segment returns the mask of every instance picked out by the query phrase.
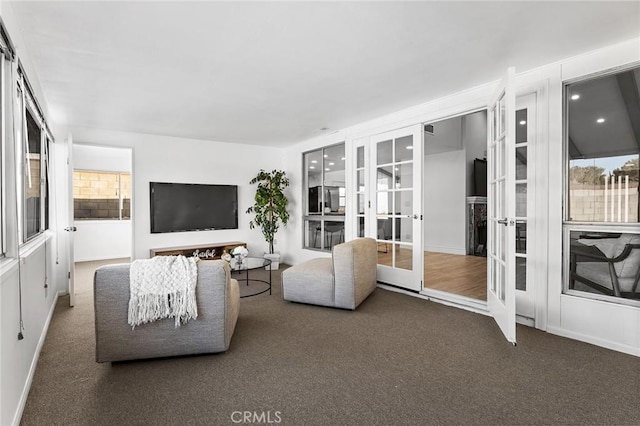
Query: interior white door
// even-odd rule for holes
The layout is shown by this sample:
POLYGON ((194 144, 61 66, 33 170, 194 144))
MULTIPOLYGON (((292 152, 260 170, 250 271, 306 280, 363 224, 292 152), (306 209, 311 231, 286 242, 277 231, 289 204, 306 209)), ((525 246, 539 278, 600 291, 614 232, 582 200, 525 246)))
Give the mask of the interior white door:
POLYGON ((70 306, 75 306, 75 284, 74 286, 75 272, 74 245, 74 233, 76 230, 74 223, 74 205, 73 182, 73 140, 71 135, 69 135, 66 140, 67 168, 67 210, 66 215, 67 221, 67 225, 64 229, 67 235, 67 242, 68 276, 68 290, 70 298, 70 306))
POLYGON ((370 205, 367 210, 372 220, 368 221, 368 235, 377 240, 378 254, 378 281, 418 292, 422 288, 423 270, 422 237, 422 216, 421 205, 423 160, 422 155, 423 139, 422 124, 412 126, 373 136, 370 143, 371 161, 369 184, 369 199, 370 205))
POLYGON ((487 301, 489 310, 508 341, 516 344, 515 251, 516 211, 515 182, 515 93, 514 88, 515 70, 511 66, 489 104, 488 126, 489 131, 488 150, 489 187, 488 192, 488 254, 487 301))

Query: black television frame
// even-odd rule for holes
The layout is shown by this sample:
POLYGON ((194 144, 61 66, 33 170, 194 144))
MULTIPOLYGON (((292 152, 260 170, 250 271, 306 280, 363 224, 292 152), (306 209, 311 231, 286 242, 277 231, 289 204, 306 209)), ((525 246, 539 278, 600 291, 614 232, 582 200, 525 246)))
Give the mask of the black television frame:
MULTIPOLYGON (((238 185, 232 185, 209 184, 189 183, 166 182, 149 182, 150 210, 150 232, 153 234, 179 232, 205 231, 229 229, 238 229, 238 185), (154 190, 160 186, 166 186, 168 185, 177 188, 199 188, 203 189, 208 188, 232 188, 233 196, 231 203, 233 207, 232 213, 234 217, 232 226, 192 227, 185 226, 184 229, 176 227, 169 229, 166 228, 158 229, 156 213, 158 200, 154 199, 156 195, 154 190)), ((181 207, 185 207, 183 204, 181 207)))

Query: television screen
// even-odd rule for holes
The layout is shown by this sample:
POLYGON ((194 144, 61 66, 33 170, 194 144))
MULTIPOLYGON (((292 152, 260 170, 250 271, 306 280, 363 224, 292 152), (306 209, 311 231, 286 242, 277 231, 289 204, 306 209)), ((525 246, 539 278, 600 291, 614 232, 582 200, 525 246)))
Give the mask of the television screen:
POLYGON ((169 183, 150 182, 151 233, 159 233, 203 230, 238 229, 238 220, 237 185, 216 185, 169 183))

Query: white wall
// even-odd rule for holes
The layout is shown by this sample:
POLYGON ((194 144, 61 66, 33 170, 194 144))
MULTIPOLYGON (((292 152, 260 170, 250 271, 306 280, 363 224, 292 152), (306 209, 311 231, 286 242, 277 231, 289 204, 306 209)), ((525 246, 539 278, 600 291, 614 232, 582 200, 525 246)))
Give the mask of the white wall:
POLYGON ((423 184, 424 204, 423 208, 424 216, 423 228, 424 232, 424 239, 423 246, 425 251, 429 251, 454 254, 466 254, 466 157, 463 142, 463 117, 455 117, 446 120, 433 123, 434 129, 433 134, 425 133, 423 184))
POLYGON ((121 221, 115 220, 103 221, 99 220, 74 221, 77 230, 74 234, 74 261, 79 262, 123 258, 128 258, 131 256, 132 234, 132 227, 130 219, 121 221))
POLYGON ((424 250, 438 252, 462 255, 466 254, 466 155, 463 149, 439 153, 425 156, 423 189, 424 197, 424 250))
POLYGON ((481 159, 486 158, 487 144, 487 112, 485 110, 466 115, 462 117, 462 143, 466 153, 466 161, 467 165, 466 170, 466 192, 467 196, 478 195, 474 193, 474 160, 477 158, 481 159))
MULTIPOLYGON (((131 257, 132 233, 132 225, 131 220, 75 220, 74 225, 77 229, 74 235, 74 260, 78 262, 131 257)), ((73 168, 78 170, 122 172, 131 172, 131 167, 132 158, 131 149, 84 145, 76 140, 73 147, 73 168)))
POLYGON ((133 186, 132 191, 133 245, 132 258, 148 258, 150 249, 167 247, 235 241, 247 242, 250 253, 261 255, 268 248, 259 229, 249 230, 249 221, 253 218, 244 212, 252 205, 256 187, 248 183, 261 169, 270 170, 283 167, 283 149, 180 138, 82 128, 70 128, 75 139, 83 143, 104 146, 132 148, 132 170, 133 186), (153 181, 210 184, 221 184, 238 185, 239 218, 239 229, 155 234, 150 234, 150 212, 149 183, 153 181))

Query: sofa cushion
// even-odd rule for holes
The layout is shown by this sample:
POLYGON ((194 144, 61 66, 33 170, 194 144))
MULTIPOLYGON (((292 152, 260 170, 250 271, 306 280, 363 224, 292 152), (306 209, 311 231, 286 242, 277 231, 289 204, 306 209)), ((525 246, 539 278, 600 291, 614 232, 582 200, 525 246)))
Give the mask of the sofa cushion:
POLYGON ((333 306, 334 302, 334 284, 331 258, 317 258, 299 264, 285 270, 282 274, 282 288, 284 300, 303 303, 307 303, 326 306, 333 306))

